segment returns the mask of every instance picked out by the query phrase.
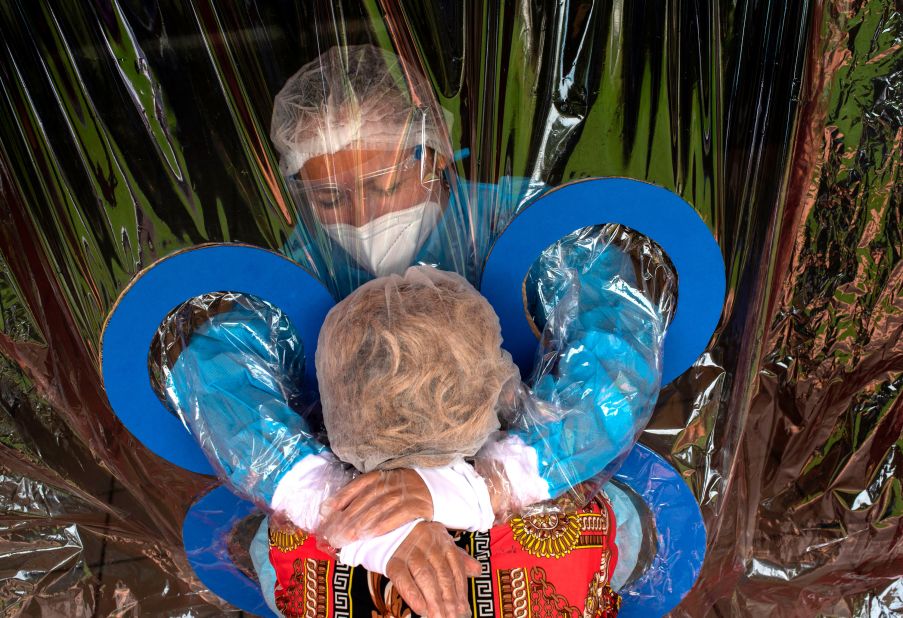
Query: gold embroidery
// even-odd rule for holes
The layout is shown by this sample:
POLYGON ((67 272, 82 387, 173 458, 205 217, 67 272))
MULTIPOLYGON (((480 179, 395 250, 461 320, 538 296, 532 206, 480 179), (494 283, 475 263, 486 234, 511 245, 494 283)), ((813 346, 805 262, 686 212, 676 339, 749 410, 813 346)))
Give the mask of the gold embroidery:
POLYGON ((304 560, 306 569, 304 584, 304 618, 325 618, 329 612, 329 601, 330 593, 326 578, 329 574, 329 560, 315 560, 311 557, 304 560))
POLYGON ((583 615, 583 618, 615 618, 619 611, 621 603, 621 597, 610 588, 610 563, 611 551, 607 549, 602 552, 599 570, 595 573, 590 583, 583 615))
POLYGON ((306 558, 299 558, 294 560, 292 567, 292 574, 286 588, 277 585, 275 592, 277 606, 282 614, 288 618, 325 618, 328 614, 328 598, 329 594, 328 575, 330 565, 329 561, 306 558))
POLYGON ((502 618, 526 618, 531 615, 527 587, 526 575, 523 568, 515 568, 508 570, 499 570, 498 575, 502 618))
POLYGON ((583 615, 579 608, 570 604, 567 598, 563 595, 558 593, 553 584, 547 581, 545 570, 541 567, 531 567, 529 573, 532 611, 532 615, 546 617, 544 616, 555 617, 578 618, 583 615))
POLYGON ((515 517, 510 520, 510 525, 514 537, 518 542, 523 550, 533 556, 545 558, 551 557, 560 558, 569 554, 577 545, 581 533, 580 518, 576 515, 572 515, 564 513, 545 513, 524 517, 515 517))
POLYGON ((602 553, 600 560, 600 565, 599 572, 601 576, 606 582, 610 581, 610 576, 609 567, 611 554, 610 550, 606 548, 602 553))
POLYGON ((615 618, 618 614, 621 604, 621 597, 611 589, 610 585, 601 577, 601 573, 596 573, 591 581, 589 593, 587 597, 584 611, 583 618, 615 618))
POLYGON ((318 618, 318 594, 316 573, 317 569, 316 561, 309 558, 305 560, 304 584, 305 596, 305 607, 304 618, 318 618))
POLYGON ((299 594, 301 585, 304 578, 304 565, 302 559, 295 559, 292 565, 292 574, 286 587, 277 584, 275 592, 276 603, 279 610, 286 618, 301 618, 304 614, 304 604, 303 595, 299 594))
POLYGON ((284 553, 296 550, 308 539, 309 534, 297 528, 275 528, 271 526, 269 530, 269 545, 284 553))
POLYGON ((603 510, 599 513, 583 513, 579 515, 582 530, 587 533, 594 533, 603 535, 607 535, 609 526, 607 511, 603 510))
POLYGON ((373 602, 375 609, 371 611, 371 618, 411 618, 413 615, 391 581, 388 581, 384 589, 382 587, 383 577, 380 573, 368 572, 368 586, 372 602, 373 602))
POLYGON ((601 512, 593 512, 589 506, 587 512, 583 512, 578 515, 580 521, 581 533, 576 549, 607 547, 610 542, 609 536, 610 526, 610 522, 609 515, 603 503, 597 503, 601 512))

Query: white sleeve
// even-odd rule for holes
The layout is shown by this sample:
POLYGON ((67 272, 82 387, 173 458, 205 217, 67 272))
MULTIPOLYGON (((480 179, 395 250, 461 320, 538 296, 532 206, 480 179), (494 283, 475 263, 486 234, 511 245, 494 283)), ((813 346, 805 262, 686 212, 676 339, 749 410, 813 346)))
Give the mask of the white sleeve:
POLYGON ((308 532, 315 532, 320 522, 320 508, 323 502, 347 483, 350 479, 350 475, 341 462, 328 452, 313 455, 308 455, 294 465, 278 482, 270 505, 273 511, 283 513, 294 525, 308 532))
POLYGON ((424 481, 431 495, 433 506, 433 515, 432 520, 454 530, 487 531, 492 527, 495 519, 487 485, 471 466, 462 460, 458 460, 449 465, 435 468, 414 468, 424 481))
POLYGON ((339 550, 338 557, 341 562, 349 566, 362 566, 369 571, 385 575, 388 562, 416 525, 424 520, 416 519, 386 534, 376 537, 350 543, 339 550))
POLYGON ((501 440, 487 443, 478 454, 478 458, 491 460, 497 463, 503 471, 508 483, 505 491, 519 507, 527 506, 534 503, 550 499, 549 484, 539 474, 538 455, 535 449, 528 445, 518 435, 508 434, 501 440))

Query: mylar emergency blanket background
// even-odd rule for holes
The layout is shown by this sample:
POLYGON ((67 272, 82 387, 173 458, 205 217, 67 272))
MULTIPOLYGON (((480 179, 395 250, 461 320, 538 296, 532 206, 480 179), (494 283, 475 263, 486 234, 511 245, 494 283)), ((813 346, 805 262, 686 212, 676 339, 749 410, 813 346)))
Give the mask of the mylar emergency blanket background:
MULTIPOLYGON (((669 458, 693 490, 706 518, 709 545, 702 575, 675 615, 878 615, 902 611, 901 466, 903 359, 903 227, 900 161, 903 148, 903 20, 892 2, 694 3, 575 2, 570 4, 385 2, 9 2, 0 7, 0 138, 2 361, 0 604, 9 615, 223 615, 221 603, 198 584, 185 560, 180 533, 185 510, 214 481, 163 462, 135 441, 111 413, 100 378, 99 349, 104 320, 137 273, 162 257, 201 243, 238 241, 284 253, 312 272, 336 294, 360 281, 343 279, 323 248, 339 242, 350 255, 355 245, 338 228, 298 239, 305 199, 346 197, 355 188, 286 183, 279 166, 284 154, 269 132, 277 95, 300 68, 335 46, 374 45, 394 52, 428 81, 411 92, 425 112, 414 127, 438 127, 435 150, 453 167, 455 183, 432 178, 433 161, 414 151, 412 160, 371 161, 375 192, 386 171, 417 171, 421 210, 429 211, 433 189, 455 193, 455 209, 481 202, 481 214, 445 237, 480 250, 450 253, 454 268, 476 279, 493 235, 544 190, 589 176, 624 176, 671 189, 695 207, 721 245, 727 267, 728 293, 721 324, 705 355, 664 390, 641 441, 669 458)), ((404 259, 384 252, 382 264, 404 259)))

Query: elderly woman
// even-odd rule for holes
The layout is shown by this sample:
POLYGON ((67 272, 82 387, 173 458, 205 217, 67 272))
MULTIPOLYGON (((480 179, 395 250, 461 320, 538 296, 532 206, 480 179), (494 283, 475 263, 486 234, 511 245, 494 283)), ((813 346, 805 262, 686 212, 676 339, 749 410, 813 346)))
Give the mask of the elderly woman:
MULTIPOLYGON (((657 247, 641 236, 617 226, 597 226, 564 237, 540 257, 524 283, 533 320, 544 335, 545 353, 528 399, 532 414, 515 416, 485 444, 472 462, 459 458, 445 465, 372 471, 358 462, 359 478, 331 453, 318 429, 317 414, 300 390, 304 353, 287 318, 273 305, 238 293, 195 299, 176 311, 166 329, 190 333, 177 358, 166 369, 166 394, 227 484, 274 515, 275 544, 294 550, 301 542, 285 529, 313 532, 338 549, 341 561, 395 577, 394 584, 415 611, 433 616, 460 615, 480 601, 451 575, 475 574, 472 562, 432 528, 480 531, 531 504, 565 495, 574 509, 585 506, 604 478, 601 474, 627 450, 651 413, 660 381, 662 341, 677 289, 673 274, 657 247), (212 302, 219 307, 201 320, 212 302)), ((298 72, 276 98, 272 131, 284 174, 301 202, 304 225, 289 242, 288 254, 312 256, 322 277, 339 299, 372 277, 401 273, 412 264, 435 266, 476 280, 489 235, 485 205, 499 199, 463 185, 455 177, 439 111, 429 105, 424 77, 402 67, 392 55, 369 46, 334 49, 298 72), (466 209, 462 196, 478 196, 466 209)), ((259 566, 265 593, 273 591, 272 571, 259 566)))

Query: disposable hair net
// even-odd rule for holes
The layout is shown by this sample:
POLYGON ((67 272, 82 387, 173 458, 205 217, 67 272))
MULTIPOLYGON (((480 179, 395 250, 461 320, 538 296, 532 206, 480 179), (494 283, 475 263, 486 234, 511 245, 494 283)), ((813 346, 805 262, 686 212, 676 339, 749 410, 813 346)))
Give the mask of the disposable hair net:
POLYGON ((280 169, 288 176, 295 174, 311 158, 322 155, 330 155, 347 148, 400 151, 421 146, 446 155, 451 154, 439 124, 445 121, 429 103, 431 88, 419 70, 404 66, 393 53, 371 45, 332 47, 317 59, 305 65, 287 81, 275 98, 271 126, 271 138, 280 155, 280 169))
POLYGON ((518 371, 509 354, 501 349, 500 321, 489 303, 461 276, 428 267, 411 267, 403 276, 395 275, 374 280, 359 288, 330 311, 320 332, 316 361, 323 417, 333 452, 342 460, 365 472, 377 469, 442 466, 460 457, 473 456, 499 426, 498 411, 506 389, 519 384, 518 371))

